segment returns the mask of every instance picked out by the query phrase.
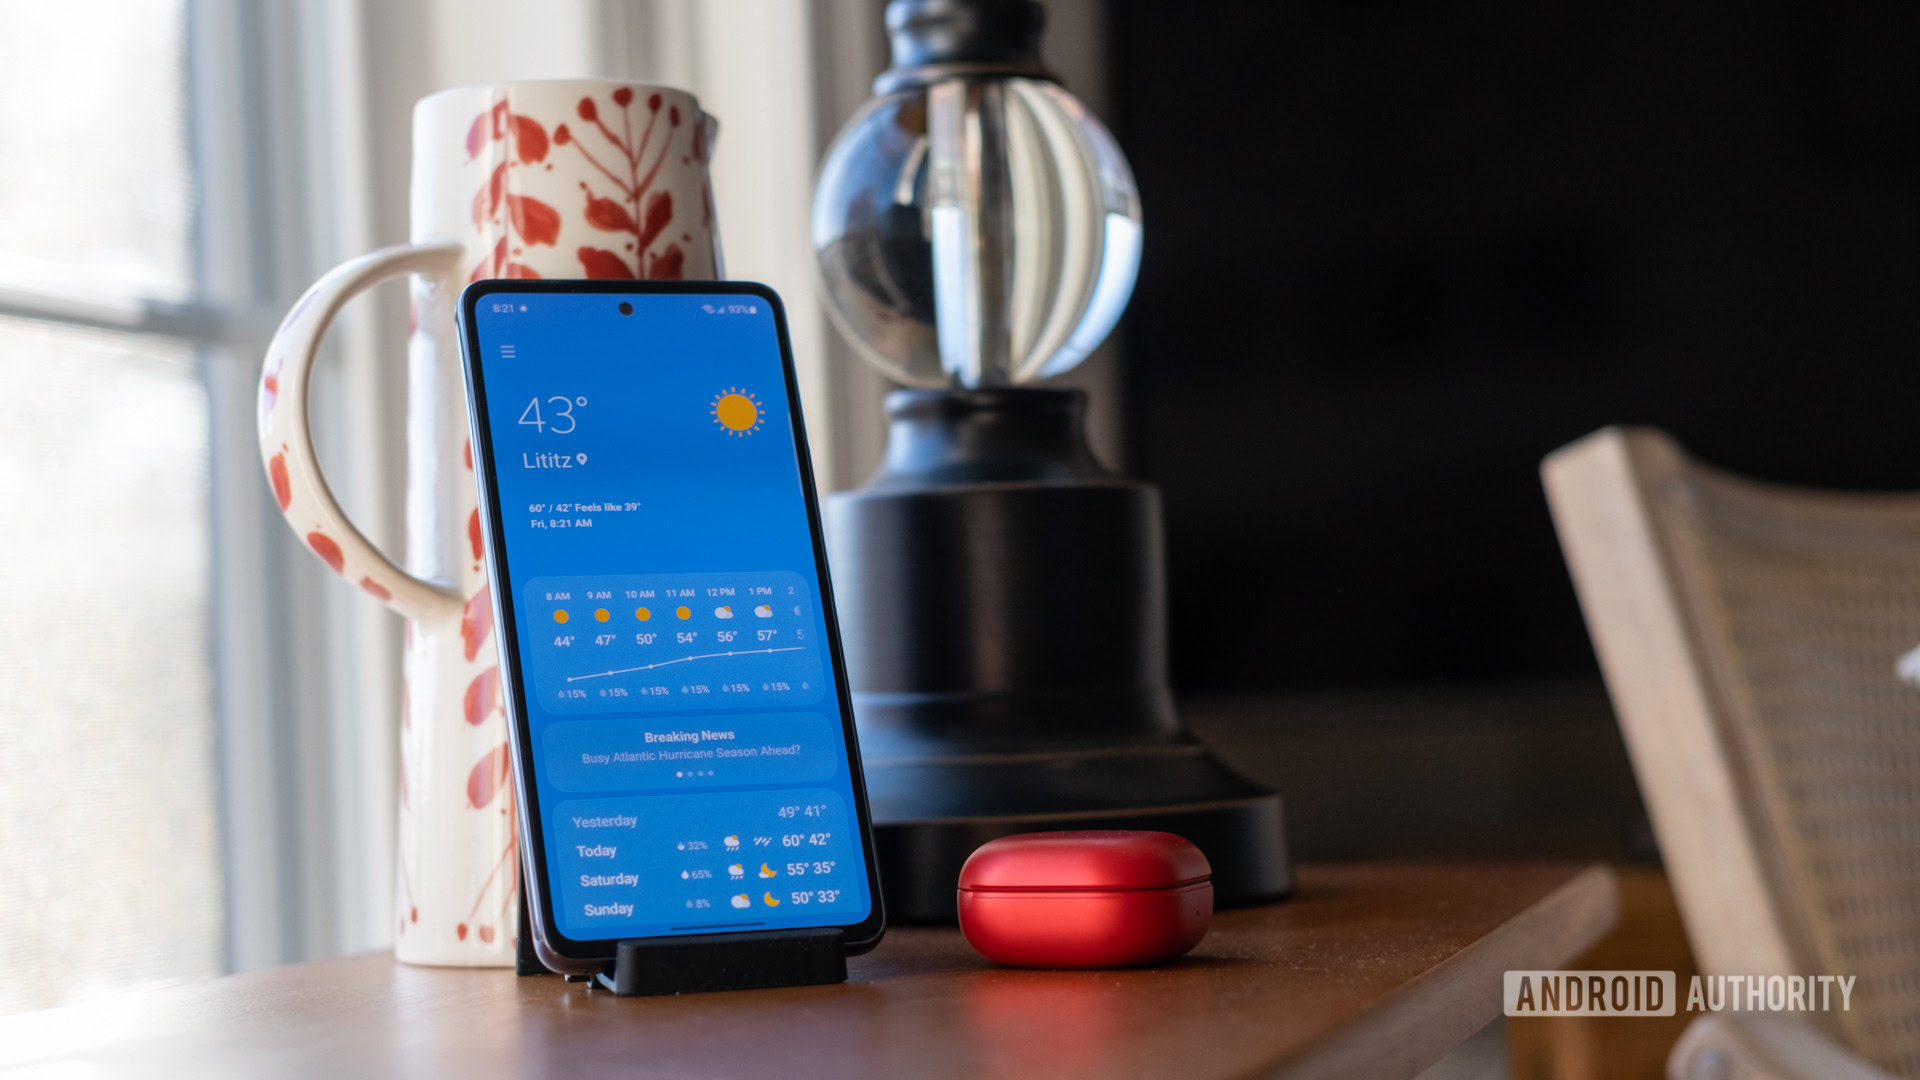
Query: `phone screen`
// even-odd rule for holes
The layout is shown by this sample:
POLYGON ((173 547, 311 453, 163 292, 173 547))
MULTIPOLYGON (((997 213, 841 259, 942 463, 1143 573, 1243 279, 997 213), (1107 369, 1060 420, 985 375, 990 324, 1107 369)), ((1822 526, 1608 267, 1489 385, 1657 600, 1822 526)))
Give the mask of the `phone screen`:
POLYGON ((544 906, 562 937, 583 940, 860 924, 873 910, 834 638, 830 636, 821 557, 775 303, 752 293, 504 291, 471 299, 475 416, 487 444, 481 476, 492 511, 496 584, 515 661, 507 672, 533 780, 527 806, 544 853, 544 906))

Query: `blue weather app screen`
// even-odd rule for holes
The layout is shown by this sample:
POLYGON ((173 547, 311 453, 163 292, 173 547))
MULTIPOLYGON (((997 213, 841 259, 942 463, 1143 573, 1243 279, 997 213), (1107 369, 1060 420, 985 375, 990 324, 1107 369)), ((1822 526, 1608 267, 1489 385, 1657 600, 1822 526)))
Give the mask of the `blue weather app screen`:
POLYGON ((766 301, 752 295, 639 295, 524 293, 480 297, 474 315, 507 573, 500 590, 514 604, 518 655, 555 923, 576 940, 858 923, 871 911, 846 748, 775 319, 766 301))

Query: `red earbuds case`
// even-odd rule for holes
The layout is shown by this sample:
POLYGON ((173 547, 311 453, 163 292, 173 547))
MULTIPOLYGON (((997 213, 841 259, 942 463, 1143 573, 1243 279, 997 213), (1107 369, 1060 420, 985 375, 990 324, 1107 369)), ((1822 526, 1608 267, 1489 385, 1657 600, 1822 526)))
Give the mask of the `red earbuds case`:
POLYGON ((1169 833, 1144 831, 1074 831, 1015 835, 989 841, 974 852, 962 868, 958 885, 959 925, 968 943, 989 960, 1016 967, 1099 968, 1150 964, 1180 956, 1195 946, 1209 929, 1213 902, 1210 865, 1202 852, 1188 840, 1169 833))

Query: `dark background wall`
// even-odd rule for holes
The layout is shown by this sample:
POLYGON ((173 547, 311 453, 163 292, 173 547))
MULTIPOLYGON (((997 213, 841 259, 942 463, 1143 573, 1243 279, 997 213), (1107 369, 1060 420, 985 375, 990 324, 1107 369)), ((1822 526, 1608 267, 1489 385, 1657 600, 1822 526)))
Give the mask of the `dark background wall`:
POLYGON ((1920 489, 1920 6, 1903 0, 1821 3, 1178 3, 1114 0, 1109 10, 1111 120, 1134 166, 1148 216, 1143 272, 1125 329, 1130 470, 1163 486, 1169 532, 1175 679, 1181 691, 1235 691, 1337 684, 1590 677, 1593 662, 1537 483, 1541 455, 1601 425, 1624 421, 1664 426, 1703 458, 1749 474, 1815 485, 1920 489))

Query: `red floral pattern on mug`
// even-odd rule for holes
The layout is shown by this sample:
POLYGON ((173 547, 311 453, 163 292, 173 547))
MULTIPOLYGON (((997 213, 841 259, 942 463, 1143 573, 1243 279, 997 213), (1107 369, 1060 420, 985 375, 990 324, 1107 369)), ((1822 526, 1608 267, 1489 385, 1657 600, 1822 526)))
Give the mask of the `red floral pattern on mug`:
MULTIPOLYGON (((646 102, 647 116, 636 136, 632 88, 621 87, 609 95, 619 114, 616 128, 609 127, 593 97, 582 97, 575 108, 578 120, 597 132, 603 146, 597 155, 564 122, 554 130, 553 143, 572 148, 610 184, 616 198, 598 193, 585 180, 579 184, 584 196, 583 217, 587 224, 598 230, 632 237, 622 243, 623 252, 582 244, 575 252, 588 278, 678 280, 682 274, 685 256, 677 242, 670 242, 656 252, 653 247, 674 216, 672 192, 652 189, 683 119, 678 105, 664 104, 659 93, 650 94, 646 102)), ((695 120, 692 160, 704 160, 704 124, 695 120)))
POLYGON ((491 278, 538 278, 542 275, 515 257, 521 252, 514 240, 526 245, 555 245, 560 231, 560 214, 546 202, 511 191, 510 167, 531 165, 546 159, 550 141, 545 128, 533 118, 511 112, 507 101, 501 101, 476 117, 468 127, 465 143, 469 159, 477 156, 493 142, 505 143, 507 152, 489 174, 472 201, 472 223, 477 228, 504 223, 504 229, 489 255, 473 268, 469 281, 491 278))

